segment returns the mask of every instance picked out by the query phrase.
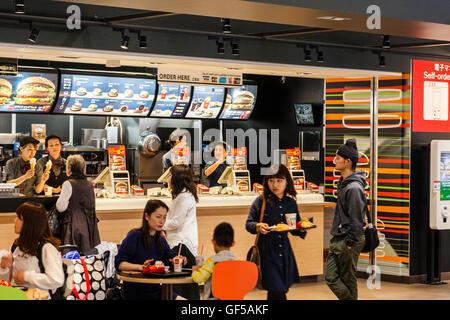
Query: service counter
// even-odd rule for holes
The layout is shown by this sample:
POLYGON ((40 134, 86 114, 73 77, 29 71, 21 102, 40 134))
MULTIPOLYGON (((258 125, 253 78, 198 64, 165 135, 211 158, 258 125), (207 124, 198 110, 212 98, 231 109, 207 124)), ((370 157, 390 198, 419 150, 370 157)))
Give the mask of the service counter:
MULTIPOLYGON (((216 225, 222 222, 229 222, 235 230, 235 245, 232 249, 239 259, 245 259, 248 250, 255 240, 255 236, 246 231, 245 224, 251 205, 256 198, 256 194, 250 195, 238 195, 226 196, 200 195, 197 205, 197 216, 199 236, 199 251, 203 246, 203 255, 207 256, 214 255, 213 248, 211 242, 213 231, 216 225)), ((315 276, 323 274, 324 211, 325 200, 321 194, 304 192, 297 195, 297 201, 302 219, 313 218, 317 228, 309 230, 305 240, 289 235, 301 276, 315 276)), ((111 242, 120 243, 131 229, 139 227, 141 223, 143 210, 148 199, 159 199, 163 201, 170 207, 172 198, 166 197, 141 197, 108 199, 100 198, 96 200, 96 210, 99 221, 99 228, 101 240, 111 242)), ((0 213, 0 249, 8 249, 16 236, 14 232, 14 223, 15 213, 0 213)))

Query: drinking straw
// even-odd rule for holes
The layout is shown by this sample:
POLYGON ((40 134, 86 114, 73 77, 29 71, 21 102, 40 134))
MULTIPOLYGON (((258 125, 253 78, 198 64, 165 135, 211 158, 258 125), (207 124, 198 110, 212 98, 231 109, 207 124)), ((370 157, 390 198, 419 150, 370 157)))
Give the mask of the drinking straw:
POLYGON ((180 256, 182 245, 182 243, 180 243, 179 251, 178 252, 178 256, 180 256))

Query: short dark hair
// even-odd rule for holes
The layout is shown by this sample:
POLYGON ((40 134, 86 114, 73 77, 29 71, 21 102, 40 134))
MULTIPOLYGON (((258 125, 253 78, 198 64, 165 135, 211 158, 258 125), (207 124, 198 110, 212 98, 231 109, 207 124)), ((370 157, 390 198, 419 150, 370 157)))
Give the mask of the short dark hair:
POLYGON ((62 143, 61 138, 58 136, 53 134, 48 136, 47 136, 45 140, 45 147, 48 148, 48 141, 52 139, 58 139, 61 145, 62 143))
POLYGON ((216 226, 214 230, 213 238, 218 246, 224 247, 228 248, 232 246, 234 239, 234 231, 231 225, 232 224, 226 223, 228 222, 223 222, 216 226))
POLYGON ((39 140, 38 140, 31 136, 25 136, 20 139, 20 146, 23 147, 27 145, 28 144, 32 144, 36 146, 39 144, 39 140))

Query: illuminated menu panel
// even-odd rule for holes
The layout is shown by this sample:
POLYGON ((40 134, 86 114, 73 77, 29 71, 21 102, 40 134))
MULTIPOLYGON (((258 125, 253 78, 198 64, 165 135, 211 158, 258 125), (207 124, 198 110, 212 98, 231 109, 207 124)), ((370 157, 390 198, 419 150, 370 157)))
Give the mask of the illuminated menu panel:
POLYGON ((213 119, 217 118, 222 107, 225 93, 225 88, 221 87, 203 86, 194 86, 193 97, 187 113, 186 114, 185 118, 213 119))
POLYGON ((237 119, 244 120, 249 118, 254 108, 256 100, 257 90, 257 85, 245 85, 240 88, 233 88, 228 90, 226 97, 225 105, 220 115, 219 119, 229 120, 230 119, 237 119))
POLYGON ((154 106, 150 116, 154 117, 175 118, 182 118, 185 112, 188 107, 191 93, 191 86, 186 85, 170 84, 159 84, 157 99, 154 106))
POLYGON ((56 87, 58 80, 58 76, 56 70, 53 72, 48 71, 44 72, 40 72, 38 70, 30 72, 19 71, 17 76, 5 75, 0 75, 0 112, 23 113, 21 112, 34 113, 48 113, 54 103, 56 96, 56 87))
POLYGON ((156 84, 156 80, 148 78, 119 77, 105 76, 70 74, 61 74, 60 92, 57 103, 53 112, 68 114, 132 116, 144 117, 148 115, 154 99, 156 84))

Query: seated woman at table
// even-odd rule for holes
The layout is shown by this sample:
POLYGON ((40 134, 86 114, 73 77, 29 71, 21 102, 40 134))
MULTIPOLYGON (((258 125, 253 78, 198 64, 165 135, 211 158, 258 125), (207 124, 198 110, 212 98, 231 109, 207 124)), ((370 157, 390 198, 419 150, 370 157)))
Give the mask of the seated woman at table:
MULTIPOLYGON (((115 260, 115 266, 117 270, 124 271, 142 271, 147 266, 153 264, 157 261, 162 261, 166 267, 171 265, 176 254, 169 246, 165 238, 160 234, 166 220, 168 209, 166 204, 159 200, 149 200, 144 210, 141 227, 130 231, 126 237, 122 242, 115 260)), ((160 285, 156 284, 143 284, 124 282, 123 287, 124 296, 126 300, 161 300, 162 289, 160 285)), ((180 299, 176 293, 174 293, 174 298, 180 299)), ((185 265, 187 259, 183 257, 185 265)))

